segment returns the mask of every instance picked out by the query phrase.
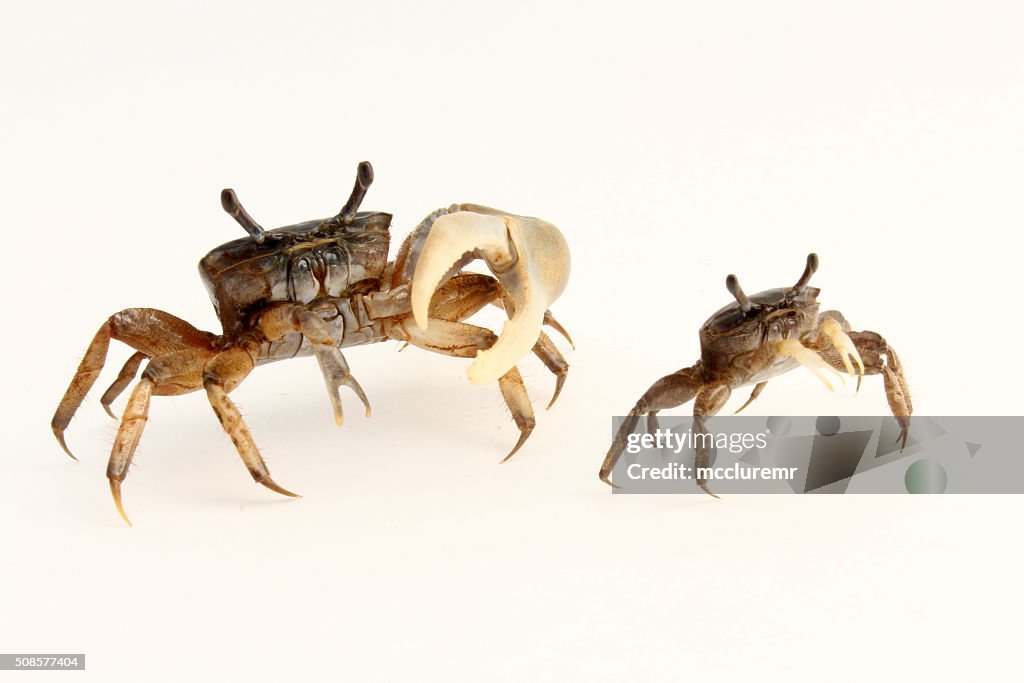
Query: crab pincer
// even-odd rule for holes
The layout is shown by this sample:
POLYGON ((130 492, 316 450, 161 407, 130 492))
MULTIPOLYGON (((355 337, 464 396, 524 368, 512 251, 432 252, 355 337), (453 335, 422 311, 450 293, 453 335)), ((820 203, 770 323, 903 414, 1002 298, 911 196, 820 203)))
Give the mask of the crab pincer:
POLYGON ((467 371, 468 378, 474 385, 494 382, 517 364, 537 343, 546 318, 550 319, 549 307, 565 289, 570 271, 569 250, 564 238, 555 226, 540 219, 513 215, 478 205, 462 204, 456 211, 440 217, 434 223, 426 240, 412 280, 412 310, 417 325, 426 331, 430 327, 429 304, 436 288, 474 258, 481 258, 513 301, 515 307, 493 346, 479 352, 467 371))

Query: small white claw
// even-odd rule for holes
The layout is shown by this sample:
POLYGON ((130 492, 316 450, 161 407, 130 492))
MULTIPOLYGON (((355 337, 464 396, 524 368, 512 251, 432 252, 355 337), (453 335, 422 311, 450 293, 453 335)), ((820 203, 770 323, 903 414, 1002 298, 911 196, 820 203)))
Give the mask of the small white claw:
POLYGON ((804 346, 797 339, 786 339, 779 343, 779 353, 785 356, 792 357, 815 374, 830 391, 834 391, 834 387, 823 370, 828 370, 844 381, 842 375, 829 365, 824 360, 817 352, 804 346))
POLYGON ((863 377, 865 370, 864 365, 861 357, 852 340, 846 333, 835 319, 830 318, 825 320, 821 327, 822 333, 829 338, 833 346, 839 354, 848 374, 863 377), (858 365, 858 372, 854 371, 851 359, 858 365))
POLYGON ((463 204, 456 212, 441 216, 433 223, 415 268, 412 280, 411 304, 416 325, 427 329, 430 299, 444 278, 452 275, 452 268, 470 254, 483 258, 490 270, 510 294, 515 304, 515 309, 492 347, 479 352, 466 372, 471 383, 480 384, 496 381, 530 351, 539 338, 545 312, 566 287, 570 268, 569 250, 564 238, 555 226, 540 219, 513 215, 478 205, 463 204))

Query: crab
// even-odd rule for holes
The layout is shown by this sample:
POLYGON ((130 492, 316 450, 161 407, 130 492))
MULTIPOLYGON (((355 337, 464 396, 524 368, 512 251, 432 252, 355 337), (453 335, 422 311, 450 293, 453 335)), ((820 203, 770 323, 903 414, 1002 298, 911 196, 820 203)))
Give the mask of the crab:
MULTIPOLYGON (((742 411, 759 397, 770 379, 802 365, 812 371, 830 391, 835 389, 828 372, 843 378, 842 372, 856 376, 858 392, 864 375, 882 375, 888 405, 900 427, 901 450, 906 446, 913 404, 898 354, 879 333, 853 330, 839 310, 819 312, 818 289, 807 285, 820 264, 816 253, 808 254, 804 271, 794 287, 769 289, 748 297, 734 274, 727 277, 725 286, 736 300, 717 311, 700 327, 701 358, 696 364, 660 378, 642 395, 617 431, 599 474, 601 480, 614 487, 610 476, 640 418, 645 415, 648 433, 657 431, 657 413, 693 401, 693 433, 706 433, 706 420, 720 411, 737 388, 753 384, 751 395, 735 413, 742 411)), ((695 457, 697 473, 708 467, 709 448, 697 446, 695 457)), ((698 478, 696 483, 708 494, 717 497, 709 488, 706 479, 698 478)))
POLYGON ((216 415, 255 482, 282 495, 298 497, 274 481, 241 414, 229 395, 257 365, 303 356, 314 355, 322 373, 337 425, 344 421, 340 387, 351 389, 370 416, 370 404, 340 350, 345 347, 394 340, 448 356, 474 358, 466 373, 473 384, 496 382, 519 430, 519 439, 502 463, 521 448, 535 427, 534 411, 516 363, 532 351, 557 378, 549 409, 563 388, 569 367, 563 355, 541 328, 546 325, 573 341, 548 309, 566 287, 571 261, 563 235, 551 223, 472 204, 457 204, 432 212, 408 235, 393 261, 388 262, 391 214, 358 210, 373 179, 372 165, 362 161, 350 197, 338 215, 265 231, 243 208, 232 189, 222 190, 221 205, 249 234, 209 251, 198 267, 224 330, 219 334, 203 331, 162 310, 132 307, 110 316, 97 331, 51 421, 52 431, 63 450, 76 461, 65 440, 65 430, 103 368, 111 338, 135 349, 100 402, 113 418, 111 403, 131 384, 144 362, 143 374, 128 398, 108 463, 107 477, 117 511, 130 526, 120 491, 147 421, 151 396, 174 396, 204 389, 216 415), (500 334, 463 321, 490 304, 504 309, 508 317, 500 334), (484 261, 491 275, 462 270, 478 257, 484 261))

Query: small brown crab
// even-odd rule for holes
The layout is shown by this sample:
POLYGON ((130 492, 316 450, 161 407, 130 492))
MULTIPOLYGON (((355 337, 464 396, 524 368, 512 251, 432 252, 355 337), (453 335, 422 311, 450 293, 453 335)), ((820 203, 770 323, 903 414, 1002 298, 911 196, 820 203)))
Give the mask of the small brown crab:
MULTIPOLYGON (((858 391, 863 375, 882 374, 889 407, 901 427, 900 441, 906 446, 912 408, 910 395, 899 358, 883 337, 871 331, 855 332, 839 311, 819 312, 818 289, 807 286, 818 265, 818 256, 812 253, 808 256, 804 273, 793 287, 772 289, 747 297, 734 274, 727 277, 726 287, 736 300, 711 316, 700 329, 701 359, 695 364, 659 379, 640 398, 618 430, 600 471, 601 480, 613 486, 610 476, 641 416, 647 415, 647 431, 653 433, 657 428, 657 413, 694 400, 693 433, 706 432, 706 420, 720 411, 736 388, 754 384, 750 397, 736 412, 740 412, 759 396, 770 379, 801 365, 808 367, 831 391, 833 387, 825 371, 830 371, 842 378, 838 370, 857 376, 858 391)), ((695 467, 699 470, 708 467, 709 449, 697 447, 695 467)), ((706 492, 716 497, 703 478, 696 482, 706 492)))
POLYGON ((238 409, 227 396, 259 364, 314 354, 322 372, 338 425, 344 421, 339 387, 351 388, 371 415, 369 403, 339 349, 392 339, 449 356, 475 358, 467 373, 476 385, 496 381, 521 435, 505 461, 523 445, 535 426, 534 412, 516 364, 531 350, 557 378, 552 405, 567 377, 568 363, 541 329, 545 323, 569 338, 547 309, 568 284, 569 252, 561 233, 551 223, 470 204, 458 204, 431 213, 404 241, 394 261, 388 262, 391 214, 357 211, 374 176, 369 162, 361 162, 350 198, 338 215, 266 231, 247 214, 230 188, 221 193, 222 206, 250 235, 215 248, 200 261, 199 270, 223 326, 222 335, 199 330, 182 320, 157 309, 133 308, 114 313, 98 330, 52 419, 52 431, 67 454, 64 432, 104 365, 110 339, 117 339, 136 349, 100 401, 112 418, 111 404, 133 380, 144 361, 148 362, 126 405, 106 471, 116 507, 127 523, 120 490, 146 423, 151 397, 204 390, 217 416, 255 481, 280 494, 296 496, 274 482, 238 409), (504 309, 509 317, 500 335, 463 321, 491 303, 504 309), (461 271, 475 258, 483 258, 493 276, 461 271))

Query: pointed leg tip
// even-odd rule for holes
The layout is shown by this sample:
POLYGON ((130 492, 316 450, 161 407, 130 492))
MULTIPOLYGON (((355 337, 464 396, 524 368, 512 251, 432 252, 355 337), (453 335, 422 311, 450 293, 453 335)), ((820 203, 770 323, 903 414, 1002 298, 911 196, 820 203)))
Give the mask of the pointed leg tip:
POLYGON ((897 442, 901 445, 900 450, 901 454, 904 451, 907 445, 909 437, 909 429, 904 427, 894 443, 894 446, 897 442))
POLYGON ((546 410, 550 410, 558 399, 563 388, 565 383, 565 375, 561 375, 558 379, 553 395, 548 404, 546 410))
POLYGON ((111 491, 118 513, 124 521, 129 527, 134 526, 127 515, 123 505, 121 493, 121 481, 111 478, 110 477, 109 482, 111 491))
POLYGON ((524 444, 532 432, 532 427, 531 429, 521 430, 520 437, 513 449, 501 460, 499 464, 503 464, 509 460, 524 444))
POLYGON ((267 476, 256 481, 269 489, 283 495, 294 498, 301 498, 301 495, 288 490, 278 485, 271 477, 267 476))
POLYGON ((752 403, 754 399, 750 398, 732 414, 736 415, 743 411, 746 408, 752 403))
POLYGON ((116 420, 118 419, 115 413, 111 409, 109 404, 104 403, 102 406, 105 411, 111 418, 116 420))
POLYGON ((712 491, 710 489, 706 484, 699 484, 700 488, 707 494, 712 497, 718 500, 721 500, 720 496, 712 491))
POLYGON ((78 458, 72 453, 66 443, 63 431, 54 427, 53 432, 59 444, 64 452, 73 460, 77 462, 78 458))
POLYGON ((547 311, 544 318, 544 324, 548 325, 558 332, 569 344, 574 351, 576 348, 573 340, 565 328, 547 311))
POLYGON ((602 473, 600 476, 600 480, 606 484, 614 489, 622 489, 622 487, 612 482, 609 474, 602 473))

